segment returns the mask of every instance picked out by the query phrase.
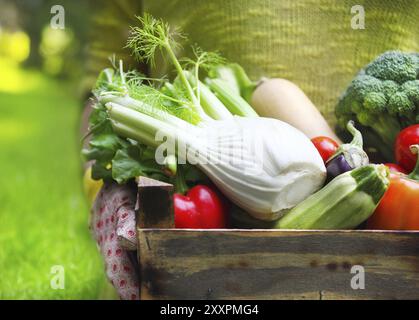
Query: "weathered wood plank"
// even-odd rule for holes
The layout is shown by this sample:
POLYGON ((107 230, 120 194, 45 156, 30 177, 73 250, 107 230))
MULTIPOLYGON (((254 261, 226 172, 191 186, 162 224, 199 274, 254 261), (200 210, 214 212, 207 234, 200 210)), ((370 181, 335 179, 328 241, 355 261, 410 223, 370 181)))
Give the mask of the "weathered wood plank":
POLYGON ((141 295, 143 299, 336 299, 419 299, 419 232, 357 231, 308 231, 274 230, 187 230, 165 229, 144 229, 138 228, 141 275, 141 295), (365 270, 365 290, 353 290, 350 285, 353 275, 350 271, 353 265, 362 265, 365 270))
POLYGON ((138 183, 137 202, 135 207, 137 220, 137 226, 144 228, 174 228, 174 216, 172 204, 172 199, 173 185, 169 184, 145 177, 138 177, 138 183))

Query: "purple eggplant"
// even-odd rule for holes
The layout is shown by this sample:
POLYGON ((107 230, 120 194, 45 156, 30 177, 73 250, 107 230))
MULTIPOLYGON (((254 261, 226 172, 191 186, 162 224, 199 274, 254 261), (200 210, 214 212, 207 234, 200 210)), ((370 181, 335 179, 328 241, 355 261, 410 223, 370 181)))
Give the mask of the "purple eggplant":
POLYGON ((365 165, 369 164, 369 159, 367 154, 363 149, 363 140, 362 135, 354 126, 354 121, 349 121, 347 125, 348 131, 353 135, 353 139, 350 143, 344 144, 340 146, 332 157, 327 161, 326 166, 328 179, 329 181, 335 177, 343 173, 365 165))

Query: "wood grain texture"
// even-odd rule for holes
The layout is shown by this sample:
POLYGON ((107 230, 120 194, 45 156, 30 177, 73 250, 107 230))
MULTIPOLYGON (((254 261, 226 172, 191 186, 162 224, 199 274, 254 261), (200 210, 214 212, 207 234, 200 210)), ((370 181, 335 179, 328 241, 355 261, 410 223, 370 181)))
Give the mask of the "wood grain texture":
POLYGON ((282 230, 187 230, 165 229, 144 229, 138 228, 141 277, 141 299, 419 299, 419 232, 357 231, 304 231, 282 230), (352 265, 362 265, 365 270, 365 290, 353 290, 350 285, 352 277, 351 271, 352 265))
POLYGON ((172 202, 173 185, 169 184, 145 177, 139 177, 137 182, 138 184, 137 201, 135 205, 137 225, 142 228, 174 228, 174 216, 172 202))

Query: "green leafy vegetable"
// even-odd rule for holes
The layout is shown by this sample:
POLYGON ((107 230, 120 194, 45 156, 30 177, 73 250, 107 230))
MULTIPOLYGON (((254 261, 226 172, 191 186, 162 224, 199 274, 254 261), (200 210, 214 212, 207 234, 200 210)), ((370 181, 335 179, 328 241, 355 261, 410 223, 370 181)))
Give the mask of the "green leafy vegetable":
POLYGON ((91 137, 89 144, 89 148, 83 150, 82 153, 86 160, 93 160, 95 161, 92 167, 92 178, 96 180, 107 180, 114 179, 119 183, 123 183, 139 175, 148 175, 162 171, 152 160, 147 159, 147 165, 145 165, 143 157, 144 151, 149 147, 141 145, 134 141, 122 137, 116 134, 113 129, 104 106, 98 103, 95 107, 90 117, 89 122, 91 137))
POLYGON ((154 174, 162 174, 161 166, 159 166, 155 163, 154 159, 145 159, 142 155, 143 150, 138 146, 131 145, 129 147, 118 150, 112 160, 112 176, 118 183, 122 183, 134 177, 141 176, 150 176, 154 174))
POLYGON ((388 161, 392 160, 394 141, 400 129, 419 122, 419 55, 415 53, 406 53, 398 51, 388 51, 378 57, 358 73, 340 99, 335 110, 339 126, 343 129, 349 120, 355 119, 365 128, 364 133, 366 144, 377 148, 388 161))

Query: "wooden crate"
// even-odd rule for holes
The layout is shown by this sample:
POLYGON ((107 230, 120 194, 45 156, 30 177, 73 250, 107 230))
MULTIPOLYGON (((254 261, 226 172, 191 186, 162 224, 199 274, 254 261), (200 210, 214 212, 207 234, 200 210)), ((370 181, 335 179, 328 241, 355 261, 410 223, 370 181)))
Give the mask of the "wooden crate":
POLYGON ((171 196, 171 186, 141 177, 139 184, 137 211, 137 221, 139 246, 138 255, 140 270, 140 294, 142 299, 419 299, 419 232, 350 230, 346 231, 292 230, 262 230, 248 229, 204 230, 173 229, 174 223, 171 196), (353 266, 362 266, 364 270, 365 289, 352 289, 351 281, 359 285, 359 269, 353 266))

